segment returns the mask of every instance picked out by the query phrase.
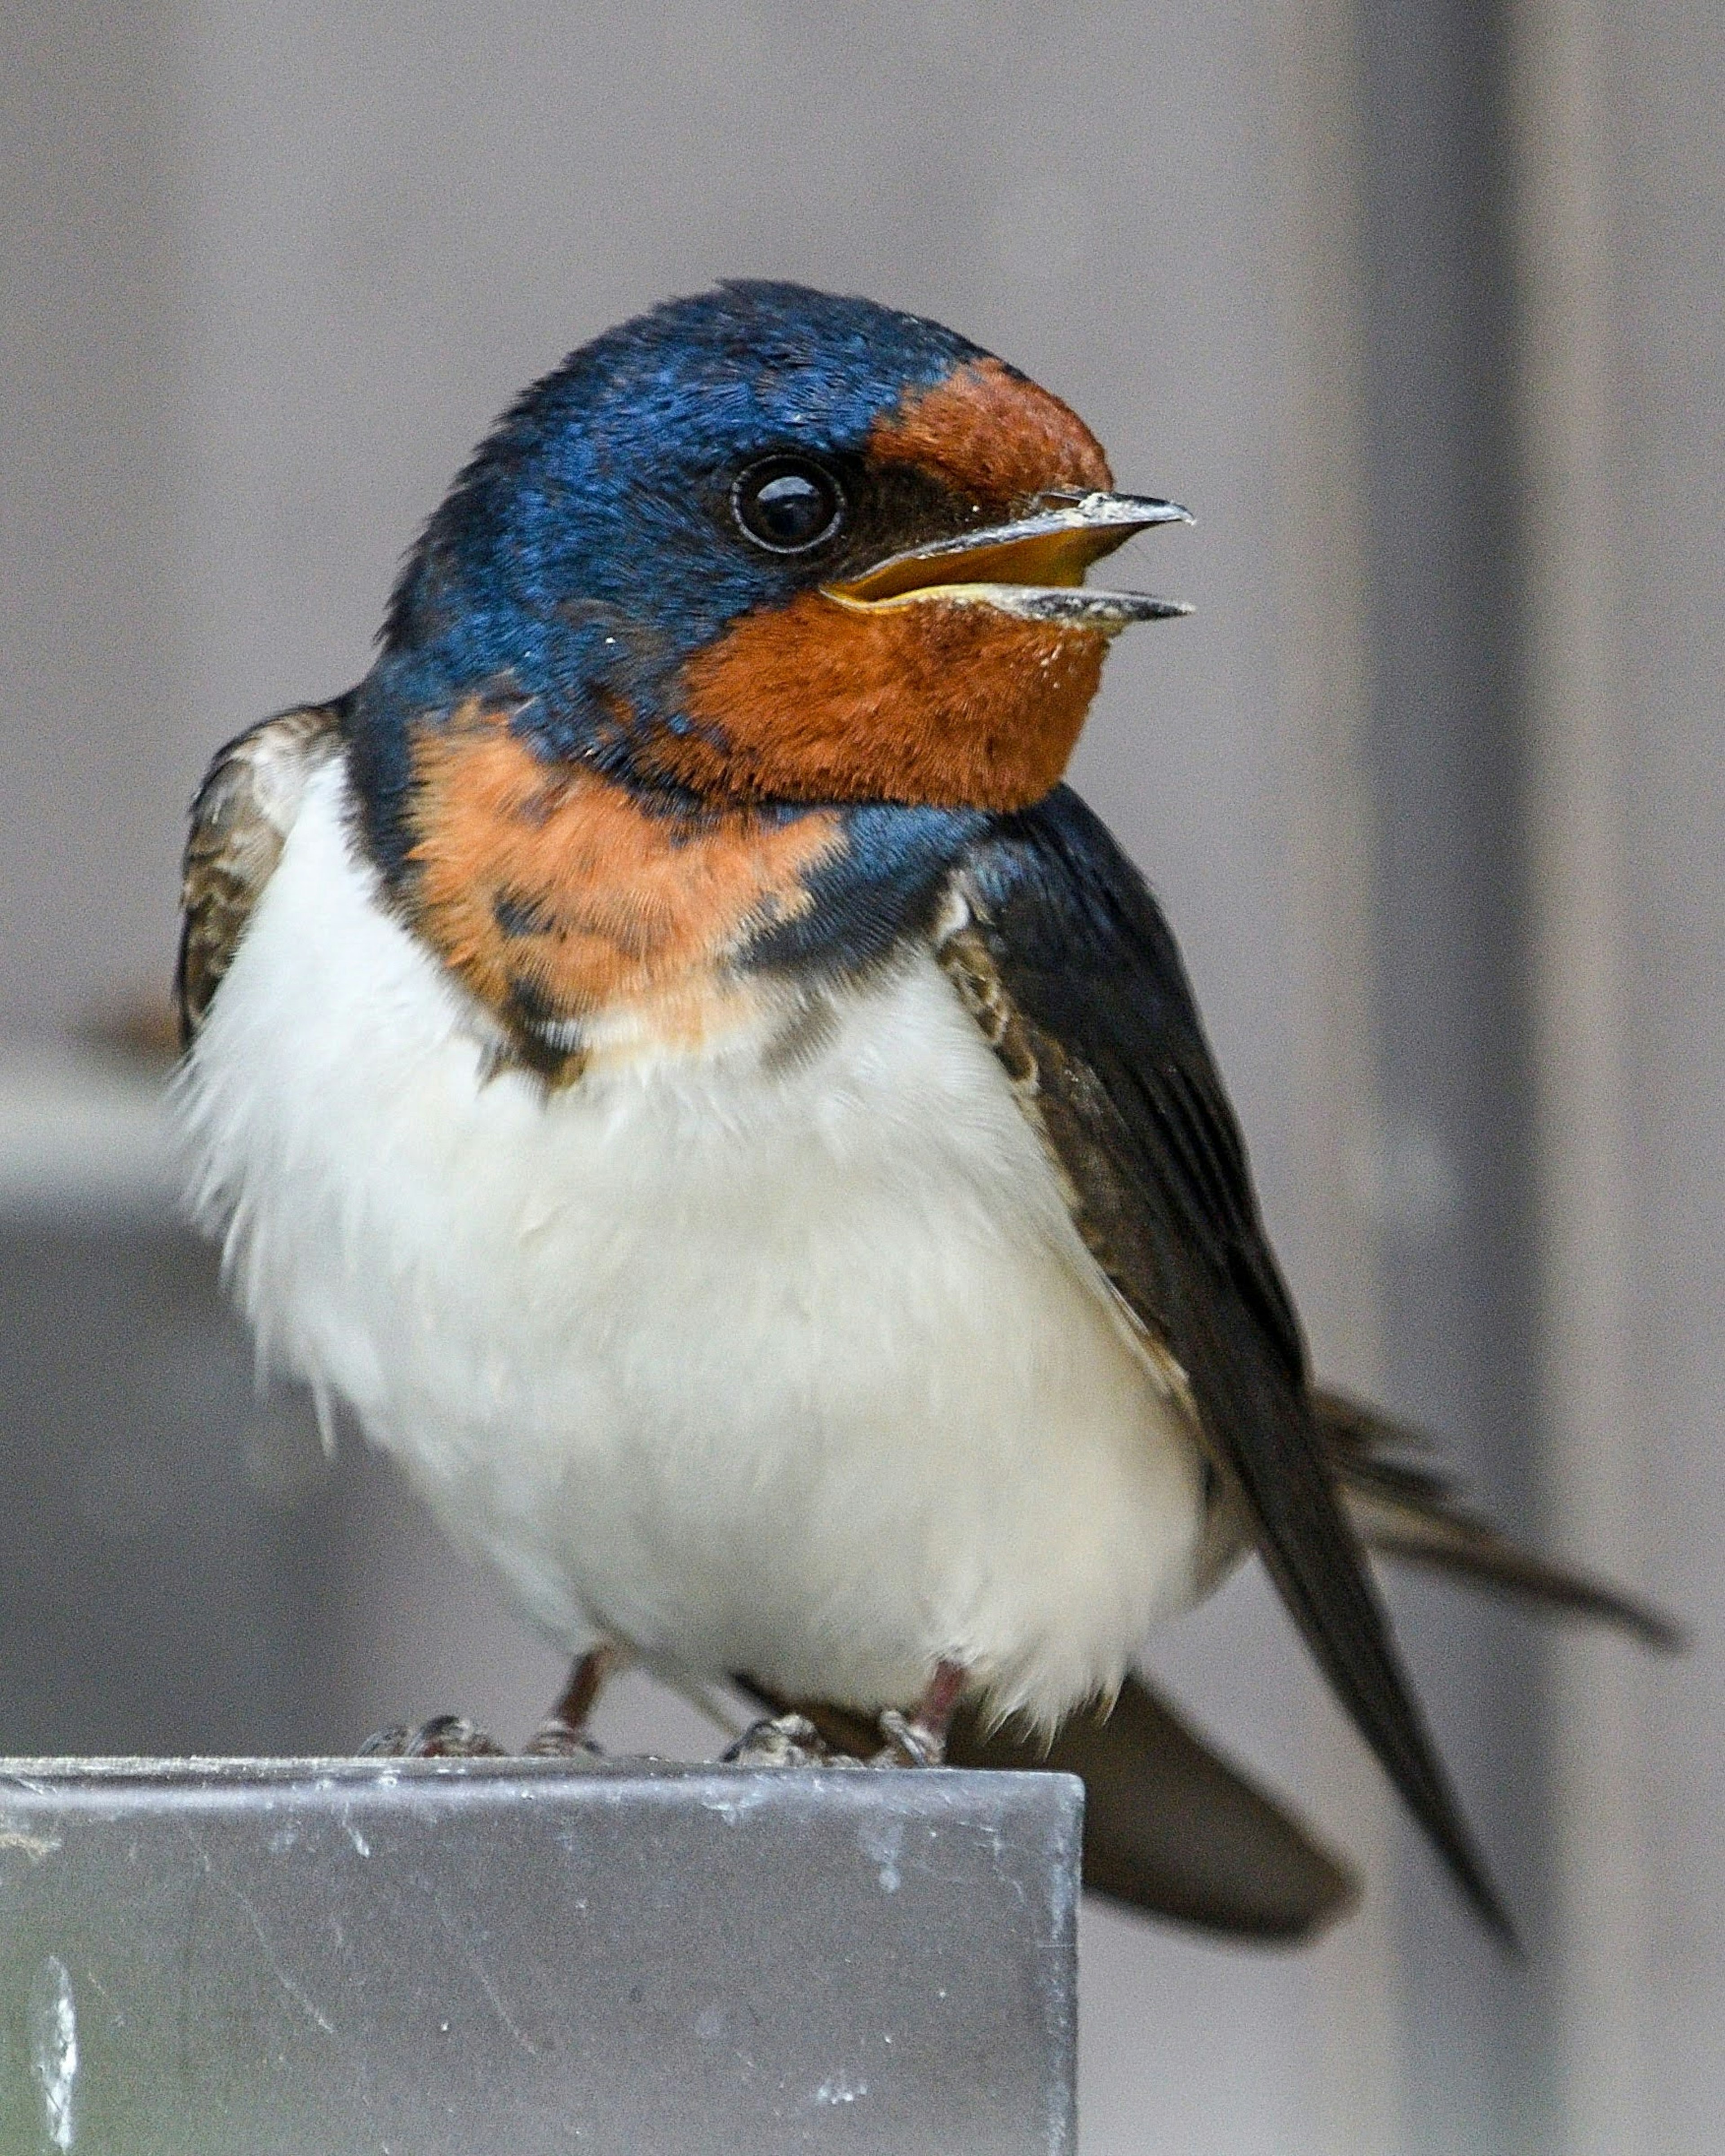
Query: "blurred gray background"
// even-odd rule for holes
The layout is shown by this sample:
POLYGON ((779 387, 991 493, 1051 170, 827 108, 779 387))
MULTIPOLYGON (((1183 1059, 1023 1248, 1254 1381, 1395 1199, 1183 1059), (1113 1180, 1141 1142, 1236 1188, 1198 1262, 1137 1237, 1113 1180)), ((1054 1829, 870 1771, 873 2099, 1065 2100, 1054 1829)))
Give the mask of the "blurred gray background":
MULTIPOLYGON (((1150 1663, 1214 1733, 1299 1798, 1369 1869, 1362 1915, 1304 1958, 1233 1951, 1096 1912, 1083 1931, 1083 2122, 1087 2156, 1689 2152, 1725 2144, 1725 1775, 1721 1776, 1724 1366, 1717 1274, 1725 1209, 1725 651, 1721 651, 1725 18, 1702 0, 1211 0, 1199 7, 916 0, 819 10, 778 0, 474 8, 227 0, 0 4, 0 1750, 347 1749, 377 1723, 458 1707, 524 1735, 561 1675, 346 1433, 331 1464, 293 1398, 254 1396, 248 1347, 220 1312, 212 1260, 178 1230, 151 1068, 102 1038, 166 982, 185 802, 213 745, 272 706, 340 690, 361 673, 394 561, 471 442, 516 388, 611 321, 726 274, 789 275, 932 313, 1006 354, 1086 413, 1127 485, 1190 503, 1199 526, 1158 546, 1153 578, 1199 611, 1117 652, 1076 775, 1149 873, 1180 932, 1323 1368, 1429 1422, 1504 1521, 1637 1582, 1691 1621, 1697 1649, 1676 1665, 1551 1634, 1436 1586, 1395 1585, 1399 1623, 1451 1761, 1527 1932, 1527 1964, 1508 1967, 1471 1928, 1313 1682, 1260 1581, 1247 1577, 1152 1647, 1150 1663)), ((637 1687, 607 1712, 616 1742, 707 1746, 685 1711, 637 1687)))

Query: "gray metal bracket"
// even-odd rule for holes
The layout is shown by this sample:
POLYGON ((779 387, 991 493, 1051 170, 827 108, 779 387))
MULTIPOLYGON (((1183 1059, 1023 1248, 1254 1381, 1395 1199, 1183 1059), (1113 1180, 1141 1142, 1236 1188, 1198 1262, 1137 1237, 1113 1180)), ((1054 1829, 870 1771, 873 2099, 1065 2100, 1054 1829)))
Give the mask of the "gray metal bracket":
POLYGON ((446 2156, 566 2150, 647 2156, 773 2156, 778 2150, 1042 2156, 1074 2146, 1075 1918, 1082 1789, 1065 1775, 929 1771, 685 1769, 525 1761, 15 1761, 0 1763, 0 2151, 39 2156, 446 2156))

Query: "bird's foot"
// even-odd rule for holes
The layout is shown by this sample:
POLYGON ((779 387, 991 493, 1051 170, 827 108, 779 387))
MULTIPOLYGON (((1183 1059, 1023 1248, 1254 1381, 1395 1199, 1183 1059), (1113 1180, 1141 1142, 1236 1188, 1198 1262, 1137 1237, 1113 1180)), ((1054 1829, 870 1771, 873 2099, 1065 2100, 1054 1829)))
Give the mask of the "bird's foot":
POLYGON ((878 1726, 886 1743, 867 1763, 875 1768, 937 1767, 944 1763, 946 1744, 944 1732, 937 1732, 897 1710, 890 1708, 880 1715, 878 1726))
POLYGON ((524 1748, 524 1756, 583 1762, 601 1759, 606 1755, 583 1727, 576 1727, 555 1713, 541 1723, 524 1748))
POLYGON ((509 1757, 505 1747, 466 1717, 445 1713, 416 1726, 398 1725, 373 1733, 360 1748, 361 1757, 401 1758, 458 1758, 509 1757))
POLYGON ((567 1683, 548 1716, 542 1721, 525 1748, 525 1756, 589 1763, 605 1755, 588 1732, 588 1720, 611 1676, 627 1663, 626 1652, 610 1641, 600 1641, 575 1661, 567 1683))
POLYGON ((786 1713, 754 1723, 721 1755, 723 1763, 754 1767, 852 1767, 863 1763, 827 1746, 809 1719, 798 1713, 786 1713))
POLYGON ((466 1717, 443 1715, 415 1727, 399 1725, 374 1733, 360 1748, 360 1756, 382 1758, 483 1758, 526 1757, 588 1763, 604 1756, 586 1732, 588 1719, 607 1681, 625 1661, 624 1652, 608 1642, 600 1642, 578 1659, 555 1706, 519 1754, 514 1754, 466 1717))
POLYGON ((944 1659, 938 1663, 914 1716, 892 1708, 880 1715, 878 1727, 886 1743, 868 1763, 874 1767, 937 1767, 944 1763, 949 1727, 968 1679, 961 1663, 944 1659))

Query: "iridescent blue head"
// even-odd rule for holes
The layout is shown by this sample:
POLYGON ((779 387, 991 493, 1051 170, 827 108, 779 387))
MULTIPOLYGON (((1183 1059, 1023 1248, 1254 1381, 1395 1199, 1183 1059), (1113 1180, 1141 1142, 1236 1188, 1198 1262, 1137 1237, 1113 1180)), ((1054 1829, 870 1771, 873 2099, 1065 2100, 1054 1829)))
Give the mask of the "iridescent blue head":
POLYGON ((1095 686, 1107 637, 1127 621, 1172 610, 1158 601, 1080 590, 1087 564, 1144 526, 1183 514, 1163 504, 1114 495, 1101 447, 1065 405, 939 324, 786 284, 742 283, 667 305, 585 346, 518 400, 461 474, 409 557, 393 597, 376 663, 352 702, 356 770, 379 855, 398 868, 409 821, 418 742, 452 724, 504 726, 538 757, 595 770, 651 794, 728 801, 896 800, 1009 807, 1037 798, 1057 780, 1095 686))

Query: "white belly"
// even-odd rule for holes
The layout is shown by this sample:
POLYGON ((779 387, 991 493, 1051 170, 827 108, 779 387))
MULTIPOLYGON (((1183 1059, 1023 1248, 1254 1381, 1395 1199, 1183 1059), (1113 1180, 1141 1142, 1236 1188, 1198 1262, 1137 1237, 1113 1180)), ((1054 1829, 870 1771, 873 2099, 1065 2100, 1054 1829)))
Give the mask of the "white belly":
POLYGON ((603 1633, 690 1676, 746 1671, 783 1690, 871 1705, 913 1702, 942 1656, 973 1669, 999 1704, 1050 1718, 1122 1676, 1154 1620, 1193 1598, 1201 1522, 1199 1464, 1178 1410, 1125 1340, 1004 1075, 929 957, 846 998, 827 1033, 788 1062, 743 1040, 701 1055, 635 1055, 554 1095, 513 1070, 488 1078, 483 1022, 429 955, 380 907, 346 834, 339 765, 318 774, 191 1058, 181 1096, 197 1158, 202 1216, 226 1237, 234 1283, 268 1361, 345 1399, 372 1437, 400 1458, 450 1531, 502 1569, 531 1618, 572 1650, 603 1633))

